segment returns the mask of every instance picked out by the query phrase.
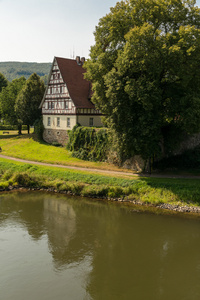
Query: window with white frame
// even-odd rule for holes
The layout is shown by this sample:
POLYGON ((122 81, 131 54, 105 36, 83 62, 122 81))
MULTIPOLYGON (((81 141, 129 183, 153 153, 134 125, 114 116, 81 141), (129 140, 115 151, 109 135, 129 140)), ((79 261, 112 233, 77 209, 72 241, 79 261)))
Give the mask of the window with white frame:
POLYGON ((94 124, 94 118, 89 118, 89 126, 93 126, 94 124))
POLYGON ((70 118, 68 116, 67 121, 67 127, 70 127, 70 118))
POLYGON ((51 118, 49 116, 47 119, 47 126, 50 126, 51 124, 51 118))
POLYGON ((60 127, 60 117, 57 117, 57 127, 60 127))

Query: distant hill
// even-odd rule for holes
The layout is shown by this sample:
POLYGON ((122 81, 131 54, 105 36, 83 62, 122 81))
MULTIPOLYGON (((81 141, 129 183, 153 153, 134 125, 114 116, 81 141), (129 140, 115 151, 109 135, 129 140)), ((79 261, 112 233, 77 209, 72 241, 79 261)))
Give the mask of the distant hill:
POLYGON ((36 73, 40 76, 43 77, 44 81, 47 81, 47 78, 49 74, 52 63, 38 63, 20 62, 0 62, 0 73, 1 73, 6 77, 8 81, 12 81, 14 79, 24 76, 26 79, 29 78, 32 73, 36 73))

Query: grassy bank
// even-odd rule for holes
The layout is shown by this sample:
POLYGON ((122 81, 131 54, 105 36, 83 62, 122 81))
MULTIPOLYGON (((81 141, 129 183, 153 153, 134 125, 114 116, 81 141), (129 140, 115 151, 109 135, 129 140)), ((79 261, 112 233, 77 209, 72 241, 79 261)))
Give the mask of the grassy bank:
POLYGON ((131 176, 127 177, 122 175, 120 176, 100 175, 92 172, 88 172, 72 170, 34 165, 15 162, 0 158, 0 189, 3 190, 12 187, 21 186, 29 188, 42 188, 69 192, 77 195, 104 198, 120 198, 139 201, 143 203, 153 204, 157 205, 163 203, 178 205, 196 205, 200 206, 200 179, 182 179, 146 178, 142 177, 138 178, 131 176))
POLYGON ((117 166, 103 162, 90 162, 79 159, 72 156, 71 152, 62 147, 56 147, 48 144, 44 142, 40 142, 36 140, 34 134, 28 135, 24 134, 20 136, 16 135, 12 135, 11 132, 9 136, 0 135, 0 146, 2 149, 2 154, 13 157, 34 161, 56 164, 74 166, 90 168, 95 168, 116 171, 120 169, 117 166))
MULTIPOLYGON (((175 178, 171 179, 165 178, 150 178, 138 177, 131 175, 127 176, 122 173, 119 175, 113 174, 109 175, 105 173, 100 175, 94 171, 90 172, 43 166, 22 163, 0 158, 0 190, 5 190, 14 187, 41 188, 65 192, 69 192, 77 195, 104 198, 119 198, 143 203, 159 205, 162 204, 200 206, 200 179, 181 179, 175 178)), ((16 135, 8 136, 0 136, 0 145, 2 148, 2 154, 14 157, 41 162, 98 169, 115 171, 120 169, 113 165, 106 163, 100 163, 84 161, 71 156, 71 152, 62 147, 55 147, 36 140, 33 134, 20 136, 16 135)))

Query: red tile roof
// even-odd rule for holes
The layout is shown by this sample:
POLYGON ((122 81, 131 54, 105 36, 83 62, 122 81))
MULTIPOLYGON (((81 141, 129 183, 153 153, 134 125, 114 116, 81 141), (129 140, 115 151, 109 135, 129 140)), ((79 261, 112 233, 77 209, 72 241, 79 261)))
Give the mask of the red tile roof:
POLYGON ((78 65, 76 61, 77 60, 57 57, 55 57, 63 79, 66 84, 71 98, 77 108, 95 108, 94 104, 89 100, 89 99, 91 95, 91 86, 90 82, 85 79, 84 80, 83 74, 85 73, 85 69, 83 69, 82 65, 78 65))

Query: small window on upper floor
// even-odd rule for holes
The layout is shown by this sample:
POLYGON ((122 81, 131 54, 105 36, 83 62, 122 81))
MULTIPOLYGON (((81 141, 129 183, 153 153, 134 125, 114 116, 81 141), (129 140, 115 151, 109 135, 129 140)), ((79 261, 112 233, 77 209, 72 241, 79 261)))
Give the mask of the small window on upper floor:
POLYGON ((57 127, 60 127, 60 117, 57 117, 57 127))
POLYGON ((60 93, 63 93, 63 88, 64 87, 60 86, 60 93))
POLYGON ((69 107, 69 102, 67 101, 65 101, 65 109, 68 109, 69 107))
POLYGON ((51 108, 54 109, 55 107, 55 103, 53 102, 51 102, 51 108))

